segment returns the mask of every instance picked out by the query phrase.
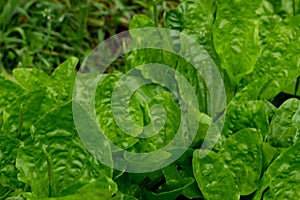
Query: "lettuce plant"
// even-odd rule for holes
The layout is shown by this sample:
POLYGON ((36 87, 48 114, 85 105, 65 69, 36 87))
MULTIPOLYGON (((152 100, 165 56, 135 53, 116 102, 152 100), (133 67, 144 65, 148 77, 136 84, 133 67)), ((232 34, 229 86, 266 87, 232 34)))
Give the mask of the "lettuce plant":
MULTIPOLYGON (((164 13, 164 26, 189 35, 205 49, 217 66, 223 78, 227 96, 227 109, 219 115, 226 115, 223 130, 213 129, 220 137, 216 144, 207 149, 200 148, 213 121, 209 111, 209 92, 203 79, 188 62, 172 53, 154 49, 137 50, 126 55, 126 71, 136 70, 131 76, 143 77, 156 82, 160 77, 152 76, 140 67, 148 63, 158 63, 171 66, 188 80, 194 90, 199 104, 199 111, 197 135, 188 150, 176 161, 160 170, 144 173, 126 173, 126 165, 123 170, 114 170, 101 163, 85 147, 79 137, 74 122, 72 111, 72 98, 78 60, 72 57, 59 66, 50 77, 39 69, 15 69, 11 77, 0 77, 0 199, 37 199, 52 200, 87 199, 194 199, 216 200, 261 199, 300 199, 300 192, 298 186, 300 182, 300 143, 299 139, 300 121, 300 104, 297 78, 300 76, 300 1, 256 0, 252 1, 238 0, 186 0, 176 8, 164 13), (288 94, 292 98, 278 99, 278 94, 288 94)), ((102 82, 98 85, 95 96, 95 116, 106 135, 114 144, 130 152, 150 152, 161 148, 170 142, 180 126, 180 103, 168 88, 155 84, 146 84, 130 97, 129 115, 136 125, 145 126, 151 122, 163 118, 167 118, 157 135, 146 138, 136 138, 135 135, 143 134, 149 136, 156 131, 152 126, 145 130, 128 127, 132 134, 128 135, 118 126, 111 110, 113 90, 124 72, 116 72, 102 76, 102 82), (165 108, 149 109, 158 103, 165 108)), ((135 15, 131 22, 130 28, 155 27, 156 23, 145 15, 135 15)), ((143 161, 147 164, 147 159, 152 159, 158 162, 169 157, 168 153, 156 157, 145 157, 143 161)), ((117 152, 107 152, 108 159, 117 152)), ((181 96, 185 90, 176 88, 181 96)), ((124 155, 129 162, 135 158, 124 155)), ((190 128, 187 124, 181 129, 185 131, 190 128)), ((89 123, 88 115, 83 121, 89 123)), ((175 74, 168 74, 176 80, 175 74)))

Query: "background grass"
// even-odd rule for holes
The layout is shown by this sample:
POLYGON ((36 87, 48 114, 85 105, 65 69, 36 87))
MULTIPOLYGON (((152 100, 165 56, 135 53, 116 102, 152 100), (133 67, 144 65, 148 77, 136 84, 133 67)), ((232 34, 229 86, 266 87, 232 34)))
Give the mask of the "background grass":
MULTIPOLYGON (((142 13, 152 17, 154 0, 52 0, 10 0, 6 1, 0 0, 0 73, 11 73, 12 69, 20 67, 33 68, 39 68, 50 74, 56 66, 71 56, 76 56, 82 61, 87 54, 98 44, 105 39, 115 34, 128 29, 129 22, 134 14, 142 13)), ((160 16, 164 11, 176 6, 180 0, 166 1, 157 1, 160 16)))

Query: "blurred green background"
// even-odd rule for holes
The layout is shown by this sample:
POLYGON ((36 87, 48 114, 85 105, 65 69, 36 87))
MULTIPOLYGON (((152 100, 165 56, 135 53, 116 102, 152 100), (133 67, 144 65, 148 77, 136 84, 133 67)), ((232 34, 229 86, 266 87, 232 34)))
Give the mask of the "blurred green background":
POLYGON ((0 74, 11 73, 12 69, 20 67, 33 68, 38 68, 43 70, 47 73, 51 73, 55 67, 71 56, 76 56, 82 61, 87 54, 98 44, 105 39, 117 33, 128 30, 129 23, 133 15, 143 13, 153 18, 153 6, 157 5, 160 20, 164 11, 175 7, 181 0, 164 1, 166 0, 71 0, 0 0, 0 74))

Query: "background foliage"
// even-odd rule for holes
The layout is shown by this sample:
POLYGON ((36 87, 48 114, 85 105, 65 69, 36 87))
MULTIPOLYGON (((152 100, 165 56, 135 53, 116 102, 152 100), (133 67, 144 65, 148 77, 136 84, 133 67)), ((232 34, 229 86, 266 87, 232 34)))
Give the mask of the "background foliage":
MULTIPOLYGON (((49 74, 62 62, 71 56, 76 56, 81 60, 98 44, 105 39, 115 34, 128 29, 129 22, 134 14, 144 13, 151 17, 153 9, 153 0, 62 0, 10 0, 6 1, 0 1, 0 73, 10 73, 13 68, 21 67, 42 69, 49 74)), ((171 1, 158 1, 158 9, 161 14, 166 10, 177 5, 179 0, 171 1)))

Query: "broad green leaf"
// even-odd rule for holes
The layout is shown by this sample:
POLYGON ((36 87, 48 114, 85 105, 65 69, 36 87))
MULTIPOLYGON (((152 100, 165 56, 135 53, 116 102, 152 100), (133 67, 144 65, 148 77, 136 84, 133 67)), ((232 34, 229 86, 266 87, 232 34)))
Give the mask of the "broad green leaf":
MULTIPOLYGON (((150 108, 156 105, 162 106, 165 110, 166 116, 165 115, 166 120, 161 129, 155 131, 158 131, 157 134, 147 138, 140 138, 138 143, 136 143, 133 147, 136 151, 143 152, 148 152, 153 151, 159 149, 170 143, 178 133, 180 124, 180 110, 179 105, 175 101, 173 96, 168 91, 164 91, 161 93, 156 95, 148 104, 150 108)), ((152 120, 158 120, 162 117, 164 117, 161 112, 152 112, 150 116, 152 120)))
POLYGON ((195 178, 202 193, 203 193, 204 199, 209 200, 223 199, 230 200, 239 200, 240 195, 239 194, 238 188, 235 183, 233 175, 219 155, 212 151, 208 153, 203 150, 196 150, 193 155, 193 171, 195 178))
MULTIPOLYGON (((194 91, 202 91, 195 93, 198 99, 200 111, 207 113, 208 95, 207 89, 202 77, 198 74, 196 69, 189 63, 185 59, 171 53, 170 52, 157 49, 143 49, 132 52, 127 58, 127 63, 128 69, 146 64, 153 63, 158 63, 157 69, 154 74, 161 75, 166 73, 160 73, 160 68, 159 64, 175 69, 189 82, 194 91)), ((131 35, 132 35, 134 39, 130 45, 138 47, 140 46, 139 42, 142 41, 143 46, 147 46, 148 43, 152 45, 154 42, 158 46, 162 45, 161 44, 162 37, 164 41, 169 41, 173 44, 172 47, 177 48, 174 52, 179 52, 179 48, 185 49, 189 50, 193 48, 189 46, 181 41, 180 37, 174 37, 170 34, 166 34, 161 36, 156 34, 147 35, 148 31, 143 31, 142 34, 137 35, 134 31, 131 35)), ((186 52, 191 58, 189 59, 203 59, 201 54, 198 52, 186 52)), ((179 89, 182 97, 187 90, 187 88, 182 88, 179 79, 179 89)), ((150 27, 142 24, 136 24, 136 20, 131 22, 138 28, 150 27)), ((209 6, 207 5, 202 5, 198 2, 197 6, 209 6)), ((203 55, 208 53, 203 49, 203 55)), ((197 30, 193 31, 197 33, 197 30)), ((161 47, 165 49, 167 47, 161 47)), ((197 12, 195 10, 194 14, 197 12)), ((151 72, 153 75, 153 70, 151 72)), ((178 76, 175 77, 178 79, 178 76)), ((194 43, 198 45, 198 43, 194 43)))
POLYGON ((37 69, 20 68, 14 69, 13 74, 14 76, 21 86, 23 86, 27 91, 46 90, 49 94, 53 100, 57 100, 60 104, 64 102, 71 99, 73 91, 73 87, 75 79, 75 68, 78 62, 78 58, 71 57, 66 61, 56 68, 51 77, 41 70, 37 69))
POLYGON ((293 199, 300 199, 299 186, 300 178, 299 174, 300 174, 299 168, 300 160, 300 143, 296 143, 296 144, 283 151, 281 155, 271 164, 265 174, 270 180, 268 187, 263 196, 263 200, 272 200, 293 199))
POLYGON ((169 33, 162 35, 163 31, 156 32, 155 28, 150 30, 146 28, 155 27, 153 20, 148 17, 144 15, 135 15, 130 23, 129 29, 130 35, 132 39, 130 42, 131 49, 141 48, 132 52, 127 56, 126 65, 126 69, 129 70, 133 68, 144 64, 153 63, 157 63, 164 64, 170 67, 175 68, 178 56, 166 51, 160 50, 167 47, 162 46, 161 40, 168 41, 172 43, 178 42, 178 38, 172 38, 169 33), (154 43, 158 47, 162 47, 159 49, 144 48, 147 47, 153 46, 154 43))
MULTIPOLYGON (((167 184, 170 181, 186 179, 187 178, 194 178, 192 164, 192 159, 194 150, 192 149, 188 149, 176 162, 162 169, 167 184)), ((193 183, 184 189, 181 193, 183 195, 190 199, 197 198, 201 198, 203 197, 200 191, 196 182, 195 180, 193 183)))
POLYGON ((273 117, 270 126, 270 131, 267 138, 268 143, 272 146, 275 147, 287 148, 295 143, 299 140, 299 136, 300 132, 299 128, 293 119, 299 119, 300 117, 298 112, 296 111, 300 109, 300 101, 297 99, 291 98, 286 101, 278 108, 273 117))
POLYGON ((63 101, 71 100, 73 92, 73 87, 75 80, 75 68, 79 60, 75 57, 71 57, 56 68, 51 77, 54 86, 57 94, 63 101))
MULTIPOLYGON (((139 140, 134 137, 123 131, 118 125, 115 121, 113 116, 111 98, 112 100, 112 94, 117 83, 122 76, 119 74, 112 74, 104 76, 102 80, 96 91, 95 98, 95 103, 96 115, 99 125, 100 123, 101 128, 104 133, 110 140, 112 142, 117 145, 121 148, 128 148, 135 144, 139 140)), ((139 103, 133 96, 130 100, 128 111, 132 120, 136 124, 142 127, 143 125, 143 113, 140 108, 139 103)), ((132 131, 138 132, 138 134, 142 132, 142 130, 138 130, 132 129, 132 131)), ((132 96, 125 96, 126 98, 130 98, 132 96)), ((125 95, 126 94, 131 91, 126 91, 125 95)), ((124 115, 119 117, 125 117, 124 115)))
POLYGON ((46 198, 36 197, 30 193, 28 193, 24 194, 27 200, 80 200, 84 199, 93 200, 103 200, 110 199, 117 191, 117 186, 115 182, 111 179, 107 177, 101 177, 101 178, 94 180, 91 181, 91 183, 85 185, 78 190, 75 194, 71 194, 63 197, 53 198, 46 198))
MULTIPOLYGON (((255 80, 239 90, 229 103, 228 108, 229 111, 232 110, 242 104, 246 101, 255 100, 259 100, 260 98, 260 94, 261 92, 268 83, 270 81, 265 77, 263 77, 255 80)), ((274 112, 275 112, 276 108, 271 102, 267 101, 265 101, 266 107, 266 111, 268 118, 269 122, 273 116, 274 112)))
MULTIPOLYGON (((167 91, 171 92, 165 88, 164 87, 157 84, 152 83, 140 87, 135 93, 135 96, 140 105, 143 112, 144 124, 143 130, 140 136, 146 137, 150 137, 158 133, 162 129, 165 124, 167 116, 166 111, 162 109, 161 105, 155 104, 153 102, 158 95, 167 91)), ((161 102, 156 102, 159 103, 163 103, 161 102)))
MULTIPOLYGON (((127 57, 126 62, 126 66, 127 70, 129 70, 137 66, 147 63, 151 63, 151 61, 156 61, 153 63, 157 63, 162 62, 162 58, 161 54, 162 54, 160 50, 148 49, 141 49, 130 53, 127 57)), ((145 45, 149 43, 157 42, 157 38, 156 40, 157 35, 151 36, 152 32, 148 33, 147 31, 142 31, 141 29, 142 34, 139 34, 139 32, 130 32, 131 37, 134 38, 130 41, 130 45, 134 47, 140 47, 141 43, 145 45)), ((145 15, 135 15, 131 21, 129 26, 129 30, 143 28, 151 27, 155 27, 154 22, 152 19, 145 15)))
POLYGON ((87 184, 91 183, 94 179, 107 176, 112 177, 112 171, 106 167, 95 161, 94 157, 88 153, 77 134, 76 130, 74 126, 71 103, 68 103, 63 106, 59 107, 48 114, 38 122, 35 125, 32 131, 33 141, 26 141, 21 151, 18 152, 16 165, 20 172, 17 177, 20 181, 29 185, 33 196, 41 198, 50 197, 60 197, 76 193, 80 188, 87 184))
MULTIPOLYGON (((199 107, 199 111, 204 113, 208 113, 209 97, 210 97, 208 91, 206 84, 202 77, 201 77, 197 71, 194 66, 184 60, 180 57, 179 56, 176 67, 176 71, 187 80, 194 91, 197 98, 199 107)), ((188 94, 190 93, 190 89, 188 88, 183 87, 183 85, 180 80, 179 77, 175 76, 178 81, 178 85, 180 94, 184 101, 188 102, 188 100, 192 99, 188 94)), ((198 57, 195 54, 194 58, 198 57)))
POLYGON ((232 171, 234 175, 234 179, 239 189, 240 195, 249 195, 257 189, 259 183, 262 166, 262 151, 261 147, 262 141, 261 135, 254 129, 244 129, 239 131, 232 136, 227 139, 221 148, 220 155, 223 159, 228 167, 228 169, 232 171))
MULTIPOLYGON (((123 148, 129 148, 128 151, 143 152, 149 152, 163 147, 171 141, 178 130, 180 118, 180 113, 179 106, 168 90, 149 84, 142 86, 139 90, 132 94, 125 91, 123 92, 124 97, 123 99, 130 97, 129 111, 132 121, 137 125, 137 128, 141 127, 141 130, 135 130, 134 127, 128 127, 131 131, 131 135, 134 131, 138 131, 138 135, 141 135, 145 138, 134 138, 127 133, 120 129, 119 125, 113 119, 114 117, 112 112, 111 103, 112 93, 116 85, 115 85, 121 76, 116 74, 112 75, 107 75, 102 81, 97 90, 95 101, 96 105, 96 115, 104 133, 109 133, 108 138, 114 143, 121 146, 123 148), (160 122, 162 118, 166 118, 166 121, 160 122)), ((139 77, 130 76, 136 81, 139 81, 139 77)), ((140 84, 137 82, 132 82, 132 84, 140 84)), ((126 117, 126 121, 130 117, 126 117)), ((126 82, 130 84, 129 81, 126 82)))
POLYGON ((263 172, 268 168, 271 163, 279 154, 279 153, 276 148, 272 147, 272 146, 265 142, 263 142, 262 145, 262 153, 263 161, 262 170, 263 172))
POLYGON ((24 91, 18 84, 0 75, 0 116, 0 130, 4 131, 3 130, 4 128, 2 127, 4 122, 4 108, 13 102, 21 96, 23 95, 24 91))
POLYGON ((265 138, 268 132, 269 126, 268 117, 266 107, 266 103, 263 101, 244 101, 246 102, 240 101, 242 102, 238 101, 234 103, 236 104, 231 104, 228 106, 227 115, 222 133, 223 135, 227 137, 242 129, 247 128, 254 128, 258 130, 263 137, 264 138, 265 138))
POLYGON ((193 38, 207 50, 210 55, 216 62, 218 58, 213 46, 212 34, 214 19, 214 15, 216 11, 216 6, 214 0, 187 0, 182 3, 174 9, 166 12, 164 17, 165 27, 173 30, 177 30, 186 34, 193 38))
POLYGON ((22 137, 28 135, 31 127, 34 124, 44 115, 56 105, 52 99, 48 97, 46 91, 36 91, 34 92, 26 93, 13 102, 9 105, 4 108, 3 113, 3 121, 2 132, 6 134, 12 134, 16 137, 22 137))
POLYGON ((231 80, 235 83, 239 81, 243 76, 252 72, 254 68, 256 60, 259 54, 260 50, 258 42, 258 32, 259 20, 255 12, 259 7, 262 2, 261 0, 248 1, 230 0, 224 0, 220 2, 217 12, 216 20, 214 24, 214 31, 213 35, 215 48, 221 60, 221 65, 227 72, 231 80))
POLYGON ((43 71, 39 69, 21 68, 17 68, 13 70, 13 75, 14 77, 20 85, 28 91, 34 91, 43 89, 51 84, 50 77, 43 71))
POLYGON ((250 75, 245 78, 249 82, 261 77, 268 77, 270 81, 268 83, 261 92, 260 97, 262 99, 271 99, 275 97, 279 92, 284 90, 288 85, 300 75, 299 56, 300 48, 299 44, 300 32, 300 15, 296 15, 296 16, 289 18, 278 24, 274 28, 265 40, 266 43, 263 48, 261 54, 258 58, 255 66, 255 70, 250 75))
POLYGON ((1 110, 6 106, 14 101, 20 96, 24 93, 24 90, 16 83, 10 80, 5 78, 2 76, 0 76, 0 110, 1 110))
POLYGON ((232 99, 229 106, 234 106, 238 105, 242 102, 252 100, 258 100, 259 98, 259 96, 264 87, 267 83, 268 82, 267 78, 263 77, 265 78, 260 78, 255 80, 239 90, 232 99))
POLYGON ((262 47, 267 44, 266 43, 265 39, 271 34, 275 26, 283 20, 277 13, 275 13, 273 5, 267 0, 262 0, 262 3, 259 9, 257 11, 256 9, 256 14, 260 17, 259 32, 259 37, 260 35, 259 42, 262 47))

